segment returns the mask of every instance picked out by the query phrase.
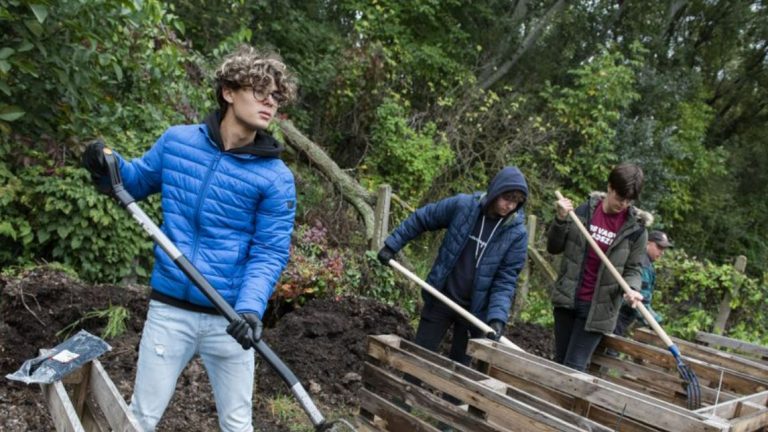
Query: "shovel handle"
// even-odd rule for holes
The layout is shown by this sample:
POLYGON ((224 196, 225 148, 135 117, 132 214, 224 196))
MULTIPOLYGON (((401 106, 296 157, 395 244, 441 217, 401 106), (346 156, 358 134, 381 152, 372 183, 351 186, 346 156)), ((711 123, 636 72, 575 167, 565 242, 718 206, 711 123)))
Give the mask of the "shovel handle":
MULTIPOLYGON (((442 293, 393 259, 390 259, 388 264, 399 271, 411 280, 419 285, 425 290, 435 297, 472 324, 486 334, 497 334, 493 329, 481 320, 476 317, 454 302, 442 293)), ((499 342, 518 351, 524 352, 524 350, 505 337, 501 335, 499 342)))
MULTIPOLYGON (((234 308, 230 305, 186 257, 138 205, 128 191, 123 187, 117 160, 111 149, 104 147, 104 154, 112 184, 114 196, 151 238, 172 260, 175 264, 205 296, 224 317, 230 322, 240 319, 234 308)), ((326 425, 326 421, 296 376, 262 339, 253 344, 254 348, 278 374, 289 387, 297 400, 317 430, 322 430, 326 425)))
MULTIPOLYGON (((573 210, 568 211, 569 216, 584 236, 594 251, 600 258, 602 262, 622 288, 625 293, 629 294, 633 291, 602 250, 597 244, 573 210)), ((635 309, 639 310, 645 321, 649 324, 662 340, 668 348, 675 345, 670 338, 660 326, 642 303, 638 303, 635 309)), ((559 201, 564 198, 558 189, 555 194, 559 201)))

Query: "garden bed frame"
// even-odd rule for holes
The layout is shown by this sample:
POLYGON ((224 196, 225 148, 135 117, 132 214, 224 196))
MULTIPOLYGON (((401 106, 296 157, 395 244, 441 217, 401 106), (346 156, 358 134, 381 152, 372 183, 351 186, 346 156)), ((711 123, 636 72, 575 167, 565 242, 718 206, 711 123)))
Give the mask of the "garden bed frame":
POLYGON ((686 408, 686 395, 672 355, 664 348, 657 347, 656 336, 641 330, 635 332, 636 340, 607 335, 589 365, 589 374, 579 372, 534 355, 518 351, 486 339, 472 339, 468 347, 468 354, 477 360, 479 371, 465 367, 417 346, 396 336, 371 336, 367 345, 370 361, 366 363, 363 378, 365 386, 361 391, 361 430, 414 431, 437 431, 436 425, 440 422, 463 431, 579 431, 710 431, 749 432, 768 427, 768 364, 683 341, 676 341, 684 355, 683 360, 698 376, 702 389, 702 408, 692 411, 686 408), (442 400, 440 393, 450 394, 469 406, 465 409, 442 400), (422 386, 415 385, 403 379, 405 373, 423 381, 422 386), (619 354, 604 354, 610 348, 619 354))

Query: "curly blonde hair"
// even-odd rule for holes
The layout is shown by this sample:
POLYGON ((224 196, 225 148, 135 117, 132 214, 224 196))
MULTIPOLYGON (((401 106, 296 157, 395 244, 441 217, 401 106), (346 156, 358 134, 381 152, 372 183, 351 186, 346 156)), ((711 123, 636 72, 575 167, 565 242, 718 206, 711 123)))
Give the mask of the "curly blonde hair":
POLYGON ((237 89, 244 87, 252 87, 256 90, 268 89, 273 82, 277 90, 284 99, 281 105, 287 105, 295 100, 297 89, 295 78, 277 53, 266 51, 262 52, 248 45, 241 45, 237 50, 225 57, 215 72, 216 95, 222 115, 226 112, 228 105, 222 94, 224 88, 237 89))

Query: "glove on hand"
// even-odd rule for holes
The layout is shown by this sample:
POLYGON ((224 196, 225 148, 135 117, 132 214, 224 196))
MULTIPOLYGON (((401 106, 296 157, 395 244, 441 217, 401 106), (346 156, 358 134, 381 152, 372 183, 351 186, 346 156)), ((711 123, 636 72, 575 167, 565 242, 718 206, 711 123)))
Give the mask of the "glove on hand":
POLYGON ((260 340, 262 335, 263 325, 261 321, 257 315, 252 313, 244 313, 240 315, 240 319, 231 322, 227 327, 226 331, 246 350, 254 346, 260 340))
POLYGON ((104 143, 101 141, 97 141, 88 145, 82 156, 82 165, 90 172, 91 176, 99 178, 108 175, 108 168, 103 151, 105 147, 104 143))
POLYGON ((494 330, 495 334, 488 333, 487 337, 492 340, 499 341, 502 335, 505 326, 503 322, 499 320, 491 320, 488 325, 494 330))
POLYGON ((106 145, 101 141, 97 141, 88 145, 82 156, 82 165, 90 173, 92 181, 100 193, 107 193, 111 192, 111 185, 108 178, 109 174, 107 163, 103 151, 106 145))
POLYGON ((378 260, 383 264, 388 266, 389 265, 389 261, 395 258, 395 253, 392 249, 385 245, 378 253, 377 256, 378 260))

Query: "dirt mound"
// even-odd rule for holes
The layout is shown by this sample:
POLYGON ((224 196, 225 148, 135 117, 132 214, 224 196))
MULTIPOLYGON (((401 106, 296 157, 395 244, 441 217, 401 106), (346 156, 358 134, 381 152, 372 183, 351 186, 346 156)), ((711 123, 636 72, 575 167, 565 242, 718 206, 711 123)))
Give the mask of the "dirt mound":
POLYGON ((554 336, 551 329, 536 324, 519 322, 508 328, 505 335, 509 339, 528 353, 532 354, 552 360, 554 357, 554 336))
MULTIPOLYGON (((11 432, 55 429, 45 406, 38 386, 30 386, 6 380, 3 376, 18 369, 24 360, 35 357, 40 348, 53 347, 65 338, 56 333, 80 319, 72 334, 81 328, 99 336, 107 322, 104 318, 82 319, 85 313, 118 305, 126 307, 130 315, 123 335, 106 340, 113 349, 99 358, 125 400, 129 400, 132 392, 140 335, 148 304, 148 288, 144 286, 93 285, 80 282, 59 271, 45 268, 38 268, 20 277, 0 279, 0 380, 0 430, 11 432)), ((412 340, 413 333, 408 317, 400 310, 371 299, 356 297, 337 297, 313 300, 281 318, 274 327, 265 330, 264 339, 297 376, 319 405, 351 408, 357 405, 356 393, 360 387, 367 334, 396 334, 412 340)), ((215 406, 207 376, 200 360, 196 358, 183 372, 178 381, 174 397, 158 427, 158 431, 205 431, 218 429, 215 406)), ((257 429, 267 431, 287 431, 290 425, 282 425, 270 415, 266 396, 291 392, 265 362, 259 361, 254 397, 254 424, 257 429)), ((535 325, 521 323, 508 330, 507 337, 529 352, 551 358, 552 342, 551 331, 535 325)))
MULTIPOLYGON (((396 334, 410 339, 414 335, 407 316, 401 310, 367 298, 345 296, 312 300, 303 307, 283 317, 274 329, 266 329, 264 338, 277 354, 294 372, 308 391, 318 396, 322 402, 332 405, 356 405, 356 394, 361 385, 361 377, 366 351, 366 336, 373 334, 396 334)), ((258 370, 258 389, 264 393, 287 392, 285 385, 262 362, 258 370)))
MULTIPOLYGON (((3 376, 18 369, 25 360, 36 356, 40 348, 53 347, 65 339, 56 333, 82 318, 84 313, 117 305, 125 306, 130 314, 125 334, 107 341, 113 349, 99 358, 125 400, 129 400, 132 390, 140 336, 148 305, 147 286, 90 285, 80 282, 59 271, 40 267, 18 278, 0 278, 0 380, 0 430, 10 432, 55 429, 45 407, 39 388, 7 380, 3 376)), ((316 400, 329 404, 344 404, 354 400, 354 394, 359 387, 367 334, 396 333, 407 337, 412 334, 407 317, 399 310, 370 299, 343 297, 331 299, 315 300, 280 320, 275 328, 265 330, 265 340, 300 379, 316 400)), ((158 427, 158 431, 206 431, 218 429, 214 403, 209 382, 202 363, 196 358, 184 371, 179 379, 174 397, 158 427)), ((257 429, 267 431, 286 431, 288 426, 278 424, 270 417, 264 394, 291 393, 281 379, 261 360, 255 388, 254 424, 257 429)), ((95 318, 81 321, 73 333, 81 328, 100 336, 107 319, 95 318)))

